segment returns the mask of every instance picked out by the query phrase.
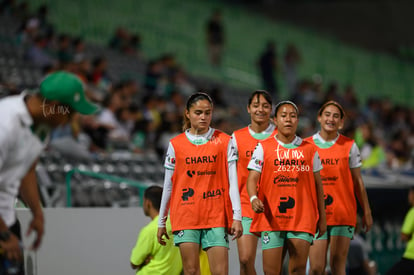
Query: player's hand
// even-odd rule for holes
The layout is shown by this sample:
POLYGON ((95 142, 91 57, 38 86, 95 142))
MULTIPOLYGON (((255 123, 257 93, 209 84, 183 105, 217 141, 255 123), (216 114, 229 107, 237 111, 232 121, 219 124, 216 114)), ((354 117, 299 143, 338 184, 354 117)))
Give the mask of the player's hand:
POLYGON ((317 238, 319 238, 325 234, 327 230, 326 217, 327 216, 323 216, 326 218, 322 218, 320 217, 318 221, 317 228, 318 226, 318 231, 317 238))
POLYGON ((169 236, 168 235, 165 227, 159 227, 158 230, 157 234, 157 238, 159 243, 164 246, 166 245, 166 240, 165 242, 164 237, 169 240, 169 236))
POLYGON ((12 233, 10 233, 10 238, 6 241, 0 241, 0 247, 1 253, 5 255, 6 258, 12 261, 21 261, 23 256, 21 247, 20 242, 16 235, 12 233))
POLYGON ((373 224, 373 219, 371 213, 366 213, 368 214, 364 214, 364 216, 362 217, 363 229, 364 227, 365 232, 368 232, 371 228, 373 224))
POLYGON ((44 220, 43 216, 34 216, 30 224, 26 233, 26 236, 28 236, 34 231, 36 231, 36 237, 31 247, 31 249, 37 250, 40 247, 44 233, 44 220))
POLYGON ((260 199, 256 198, 251 202, 253 203, 251 203, 253 211, 256 213, 263 213, 264 211, 264 205, 262 201, 260 199))
POLYGON ((232 226, 230 230, 230 235, 234 235, 233 236, 232 240, 234 240, 242 236, 243 230, 242 226, 241 221, 237 220, 233 220, 232 226))

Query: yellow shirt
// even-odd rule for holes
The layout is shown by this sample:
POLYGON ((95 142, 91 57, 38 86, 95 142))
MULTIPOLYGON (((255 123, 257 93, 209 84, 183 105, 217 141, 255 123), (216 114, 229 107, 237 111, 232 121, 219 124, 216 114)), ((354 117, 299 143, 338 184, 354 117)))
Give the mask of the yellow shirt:
POLYGON ((407 259, 414 260, 414 236, 413 238, 414 230, 414 207, 412 207, 408 212, 404 220, 401 231, 405 234, 410 235, 411 235, 411 239, 408 241, 403 257, 407 259))
POLYGON ((151 274, 149 275, 159 274, 178 275, 182 270, 182 263, 178 247, 175 247, 173 241, 173 236, 169 219, 167 221, 167 232, 171 239, 166 240, 166 247, 159 244, 157 239, 158 221, 158 215, 147 225, 140 231, 136 244, 131 253, 130 262, 136 265, 142 265, 149 256, 151 259, 148 263, 137 270, 136 274, 142 275, 151 274))

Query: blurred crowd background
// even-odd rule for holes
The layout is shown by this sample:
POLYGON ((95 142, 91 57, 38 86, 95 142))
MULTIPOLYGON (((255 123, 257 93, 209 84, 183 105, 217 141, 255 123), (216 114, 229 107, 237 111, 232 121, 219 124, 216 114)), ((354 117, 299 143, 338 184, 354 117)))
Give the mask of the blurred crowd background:
POLYGON ((128 148, 134 152, 155 151, 161 158, 170 138, 180 131, 183 108, 187 95, 202 89, 211 94, 216 105, 214 126, 231 134, 233 130, 248 124, 245 108, 248 94, 256 89, 265 89, 271 92, 275 101, 289 99, 298 104, 301 110, 300 136, 307 137, 316 131, 316 112, 322 103, 331 99, 339 102, 346 108, 347 118, 343 133, 356 139, 362 153, 365 168, 380 167, 395 170, 409 170, 413 168, 414 148, 414 100, 412 94, 414 85, 409 77, 414 68, 409 58, 402 60, 401 55, 395 56, 382 52, 370 52, 366 49, 355 50, 355 46, 339 42, 307 29, 300 31, 263 15, 243 9, 242 2, 214 3, 183 4, 178 1, 168 0, 110 3, 95 0, 82 3, 61 1, 21 1, 3 0, 1 6, 2 16, 0 70, 2 96, 19 93, 26 89, 35 89, 41 78, 49 72, 62 69, 75 73, 84 81, 89 97, 102 106, 102 111, 93 118, 74 116, 72 123, 52 133, 52 142, 70 138, 81 147, 81 153, 101 153, 119 147, 128 148), (261 31, 261 39, 241 27, 241 22, 269 30, 261 31), (160 29, 168 23, 169 29, 160 29), (250 52, 249 56, 243 56, 243 52, 250 52))
MULTIPOLYGON (((347 115, 343 133, 355 139, 361 151, 364 175, 377 224, 369 238, 369 248, 383 264, 403 248, 397 239, 400 219, 405 213, 405 187, 414 180, 414 44, 398 27, 400 23, 410 25, 406 15, 410 4, 403 1, 309 1, 189 1, 167 0, 138 1, 128 0, 117 1, 87 0, 82 1, 46 0, 21 1, 3 0, 0 5, 0 96, 34 92, 44 75, 55 70, 66 70, 77 74, 84 82, 89 98, 101 106, 101 111, 94 116, 73 115, 71 123, 51 132, 48 149, 42 157, 38 170, 44 206, 128 206, 139 204, 139 191, 134 190, 134 184, 163 184, 163 158, 169 139, 181 132, 182 117, 187 97, 193 92, 203 90, 211 95, 215 105, 213 126, 229 133, 250 123, 245 107, 250 93, 257 89, 267 89, 273 96, 274 103, 280 100, 292 100, 301 108, 299 135, 306 138, 317 131, 316 112, 326 100, 336 100, 344 106, 347 115), (81 172, 68 181, 66 174, 75 169, 81 172), (112 178, 108 175, 130 179, 133 183, 112 178), (340 20, 342 28, 334 28, 340 20), (384 187, 388 192, 379 192, 384 187), (394 207, 385 207, 384 202, 394 207)), ((41 136, 48 129, 36 129, 41 136)))

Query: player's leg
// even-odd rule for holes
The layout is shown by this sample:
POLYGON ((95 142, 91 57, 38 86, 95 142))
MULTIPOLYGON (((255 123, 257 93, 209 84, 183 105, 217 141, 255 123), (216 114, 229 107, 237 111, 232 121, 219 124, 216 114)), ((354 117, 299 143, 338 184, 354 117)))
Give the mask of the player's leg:
POLYGON ((287 236, 286 243, 287 248, 289 255, 289 275, 306 275, 306 270, 307 260, 309 255, 309 251, 313 238, 311 234, 300 232, 289 232, 287 236))
POLYGON ((227 230, 223 227, 217 227, 219 228, 203 229, 202 232, 201 241, 202 247, 207 253, 209 264, 210 270, 212 275, 228 275, 228 254, 229 244, 227 230))
POLYGON ((310 247, 309 256, 310 270, 310 274, 313 275, 324 275, 326 266, 327 257, 328 243, 329 245, 328 238, 328 234, 327 231, 324 235, 319 238, 314 238, 313 243, 310 247))
POLYGON ((210 247, 206 250, 208 257, 210 269, 212 275, 227 275, 228 273, 228 248, 221 246, 213 246, 215 247, 210 247))
POLYGON ((331 271, 333 275, 345 275, 346 273, 346 264, 347 258, 350 242, 350 238, 342 236, 331 236, 330 247, 330 261, 331 271))
POLYGON ((348 252, 349 251, 350 241, 354 234, 355 228, 351 226, 334 226, 330 232, 331 236, 330 237, 330 261, 331 271, 333 275, 346 275, 346 264, 348 252))
POLYGON ((186 243, 180 243, 179 246, 180 251, 182 260, 183 267, 183 271, 184 275, 200 275, 199 249, 200 244, 188 242, 186 243))
POLYGON ((264 274, 269 275, 280 275, 282 270, 284 251, 284 244, 286 233, 279 231, 271 231, 269 232, 262 232, 261 237, 262 246, 263 268, 264 274))
POLYGON ((243 234, 237 241, 238 251, 240 266, 240 275, 256 275, 255 266, 256 252, 258 240, 258 237, 249 232, 252 219, 247 218, 243 217, 242 222, 243 230, 243 234))
POLYGON ((200 242, 201 230, 181 230, 183 231, 174 232, 174 241, 175 245, 179 246, 183 267, 183 271, 184 275, 200 275, 200 262, 199 258, 200 242))
POLYGON ((255 268, 255 264, 256 252, 258 239, 256 236, 248 235, 243 235, 243 236, 239 238, 237 242, 238 248, 239 257, 240 265, 240 275, 255 275, 256 273, 255 268))

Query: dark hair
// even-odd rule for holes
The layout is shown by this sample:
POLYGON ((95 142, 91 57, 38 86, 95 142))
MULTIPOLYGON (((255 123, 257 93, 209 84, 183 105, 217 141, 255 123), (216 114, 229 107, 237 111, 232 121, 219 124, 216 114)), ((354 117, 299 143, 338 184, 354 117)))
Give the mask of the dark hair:
POLYGON ((262 90, 257 90, 252 93, 253 94, 249 97, 248 102, 248 107, 252 102, 254 98, 256 98, 258 99, 260 95, 262 95, 268 103, 272 105, 272 98, 268 91, 262 90))
POLYGON ((345 117, 345 113, 343 108, 342 107, 338 102, 332 100, 323 104, 321 108, 319 109, 318 114, 320 116, 321 116, 325 108, 326 108, 331 105, 332 105, 338 108, 340 112, 341 116, 341 120, 342 119, 345 117))
POLYGON ((196 103, 197 101, 202 100, 207 100, 211 105, 213 108, 213 102, 211 98, 207 93, 203 92, 199 92, 192 94, 187 100, 186 104, 186 108, 184 112, 183 121, 183 131, 184 131, 190 128, 191 126, 189 119, 186 117, 185 112, 185 111, 189 111, 192 105, 196 103))
POLYGON ((287 101, 282 101, 277 104, 276 103, 274 117, 277 117, 277 113, 279 108, 283 105, 288 104, 292 105, 295 109, 297 114, 299 115, 299 111, 297 106, 296 105, 296 104, 291 101, 289 101, 285 100, 287 101))
POLYGON ((159 211, 161 202, 163 188, 159 186, 151 186, 147 188, 144 193, 144 198, 149 200, 152 203, 153 207, 159 211))

